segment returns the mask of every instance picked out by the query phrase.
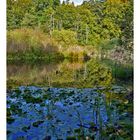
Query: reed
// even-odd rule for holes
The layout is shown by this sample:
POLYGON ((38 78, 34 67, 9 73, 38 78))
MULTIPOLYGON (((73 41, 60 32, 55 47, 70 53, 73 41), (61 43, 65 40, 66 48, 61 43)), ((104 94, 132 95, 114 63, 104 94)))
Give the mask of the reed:
POLYGON ((57 52, 58 50, 57 44, 56 44, 54 40, 48 37, 48 35, 47 35, 41 31, 37 29, 33 30, 34 29, 21 28, 23 29, 17 29, 9 31, 8 30, 7 37, 7 52, 10 53, 24 52, 35 51, 41 51, 47 53, 53 52, 57 52))
POLYGON ((22 29, 17 29, 11 30, 7 32, 7 49, 8 59, 12 61, 15 60, 30 60, 30 61, 38 59, 45 57, 49 58, 51 53, 52 54, 51 57, 54 56, 53 58, 60 55, 54 55, 57 54, 62 54, 65 58, 74 60, 86 60, 93 56, 92 55, 97 53, 97 50, 92 46, 80 46, 76 44, 71 44, 67 45, 67 43, 62 45, 56 38, 56 37, 51 36, 37 28, 36 29, 24 28, 20 28, 22 29))

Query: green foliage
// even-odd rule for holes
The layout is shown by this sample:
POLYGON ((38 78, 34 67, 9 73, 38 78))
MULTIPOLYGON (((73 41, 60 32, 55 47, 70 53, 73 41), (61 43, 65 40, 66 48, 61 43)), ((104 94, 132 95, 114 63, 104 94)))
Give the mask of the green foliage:
POLYGON ((103 85, 101 86, 107 86, 111 84, 113 79, 112 78, 111 70, 106 66, 102 64, 99 64, 101 63, 93 60, 91 61, 89 61, 87 65, 87 77, 89 78, 85 79, 86 83, 91 83, 91 85, 97 85, 95 86, 101 85, 99 86, 103 85))
POLYGON ((22 26, 25 27, 32 27, 32 28, 38 25, 37 20, 37 19, 36 15, 28 13, 26 13, 21 23, 22 26))
POLYGON ((111 69, 112 77, 116 80, 114 81, 118 83, 117 84, 121 85, 123 83, 132 83, 133 81, 133 69, 132 65, 128 64, 123 64, 115 62, 111 60, 103 60, 102 62, 111 69))
POLYGON ((99 49, 103 50, 107 51, 105 50, 110 50, 116 48, 114 47, 119 46, 119 42, 120 43, 118 39, 114 38, 110 40, 102 40, 99 44, 99 49))
MULTIPOLYGON (((130 52, 130 56, 133 52, 133 4, 132 0, 117 0, 97 1, 93 1, 85 2, 81 5, 76 7, 68 1, 62 4, 61 5, 59 0, 34 0, 36 1, 28 0, 22 0, 18 1, 8 0, 7 3, 7 23, 8 33, 10 29, 25 28, 30 28, 34 29, 38 28, 41 32, 43 30, 47 35, 46 40, 50 39, 53 45, 53 38, 62 46, 68 46, 79 45, 86 46, 90 45, 95 47, 96 45, 97 50, 110 50, 115 48, 115 46, 119 46, 130 52)), ((34 47, 34 41, 36 44, 36 39, 32 42, 34 47)), ((40 42, 39 44, 36 45, 40 46, 40 42)), ((18 41, 18 36, 17 39, 18 41)))
POLYGON ((63 47, 65 45, 67 47, 71 45, 72 45, 76 44, 77 40, 76 39, 76 33, 73 31, 67 30, 63 30, 57 31, 59 30, 54 30, 52 33, 52 37, 54 37, 57 42, 58 40, 58 44, 59 42, 63 47))
POLYGON ((113 70, 113 72, 112 72, 115 78, 119 80, 125 81, 128 80, 126 81, 133 80, 132 78, 133 76, 133 68, 130 66, 125 67, 123 66, 116 65, 113 70))
POLYGON ((45 61, 46 62, 53 61, 59 58, 61 61, 64 57, 63 54, 62 54, 58 51, 58 47, 56 41, 48 39, 48 35, 36 29, 35 30, 31 29, 27 29, 25 28, 23 29, 18 29, 11 31, 8 32, 7 36, 7 40, 8 46, 7 44, 8 61, 12 61, 14 62, 19 61, 36 62, 39 60, 45 61))
POLYGON ((19 28, 21 25, 21 23, 25 14, 25 13, 29 11, 32 5, 32 0, 22 0, 18 1, 18 0, 16 1, 12 0, 8 0, 7 3, 7 27, 8 29, 19 28))
POLYGON ((122 44, 126 50, 131 50, 129 51, 133 52, 133 2, 131 1, 129 2, 127 2, 129 3, 125 5, 125 9, 123 17, 124 20, 123 21, 121 24, 121 28, 122 32, 121 36, 122 44))

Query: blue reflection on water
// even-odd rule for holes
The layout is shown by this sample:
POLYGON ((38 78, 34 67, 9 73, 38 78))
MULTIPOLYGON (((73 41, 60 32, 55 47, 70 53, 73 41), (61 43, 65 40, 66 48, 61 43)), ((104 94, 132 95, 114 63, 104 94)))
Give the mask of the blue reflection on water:
POLYGON ((11 117, 15 119, 14 123, 8 124, 7 125, 7 130, 12 132, 8 134, 8 140, 15 140, 18 138, 23 136, 26 140, 31 139, 42 140, 44 137, 49 136, 54 140, 58 138, 66 139, 67 136, 72 135, 73 135, 73 131, 75 128, 79 128, 78 124, 82 123, 89 127, 90 122, 94 122, 98 128, 99 122, 99 112, 103 123, 104 125, 107 121, 108 117, 107 116, 105 105, 101 95, 100 96, 100 107, 96 109, 100 110, 99 111, 98 115, 97 112, 94 110, 95 106, 94 104, 95 102, 94 98, 99 96, 97 92, 92 89, 86 88, 88 89, 64 88, 49 88, 49 92, 41 88, 36 87, 32 86, 31 87, 27 87, 21 86, 23 87, 19 87, 19 89, 22 93, 21 94, 16 101, 14 98, 16 98, 16 94, 14 97, 10 95, 8 95, 7 100, 14 100, 14 102, 9 102, 8 107, 13 104, 18 106, 21 110, 22 108, 22 113, 16 114, 16 115, 12 113, 11 117), (22 97, 25 93, 24 94, 25 89, 31 91, 27 94, 31 94, 32 97, 37 98, 39 97, 43 99, 43 102, 37 103, 27 103, 25 99, 22 97), (43 96, 45 94, 50 94, 51 98, 52 99, 44 99, 43 96), (34 96, 34 92, 36 95, 38 90, 42 90, 42 92, 38 92, 42 96, 34 96), (54 99, 57 97, 57 100, 54 99), (40 104, 44 103, 44 105, 40 104), (69 94, 72 93, 74 94, 69 94))

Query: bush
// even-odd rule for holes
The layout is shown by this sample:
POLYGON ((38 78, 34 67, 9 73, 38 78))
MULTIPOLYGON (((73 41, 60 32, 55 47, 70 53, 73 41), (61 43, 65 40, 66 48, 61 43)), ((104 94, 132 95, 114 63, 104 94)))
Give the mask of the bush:
POLYGON ((60 30, 54 30, 52 33, 52 38, 53 36, 55 40, 63 46, 68 46, 73 45, 77 43, 76 36, 76 32, 68 30, 64 30, 58 31, 60 30))

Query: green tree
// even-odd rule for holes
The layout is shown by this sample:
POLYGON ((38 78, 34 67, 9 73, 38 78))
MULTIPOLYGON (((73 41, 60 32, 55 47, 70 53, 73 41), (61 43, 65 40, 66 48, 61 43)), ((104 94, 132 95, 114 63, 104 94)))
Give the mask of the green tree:
POLYGON ((59 30, 54 30, 52 34, 53 37, 63 46, 67 47, 73 45, 77 43, 76 37, 76 33, 73 31, 68 30, 64 30, 58 31, 59 30))
POLYGON ((30 10, 30 9, 32 5, 32 0, 21 0, 17 1, 9 0, 7 2, 7 23, 8 29, 19 28, 21 26, 21 22, 23 18, 25 13, 30 10))
POLYGON ((38 25, 38 21, 37 16, 35 12, 35 8, 33 6, 30 10, 30 12, 25 13, 23 20, 22 18, 21 26, 28 27, 32 28, 38 25))

